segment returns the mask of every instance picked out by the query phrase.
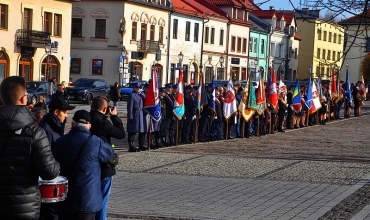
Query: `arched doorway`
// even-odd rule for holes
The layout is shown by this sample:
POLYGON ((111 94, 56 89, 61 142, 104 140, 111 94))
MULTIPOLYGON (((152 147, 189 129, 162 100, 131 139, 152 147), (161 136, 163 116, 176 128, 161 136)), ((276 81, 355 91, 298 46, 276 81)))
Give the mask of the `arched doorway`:
POLYGON ((0 52, 0 81, 1 83, 4 79, 5 78, 9 76, 8 69, 9 71, 8 65, 9 67, 9 60, 7 54, 4 52, 0 52))
POLYGON ((141 63, 137 62, 130 62, 129 64, 130 72, 130 76, 129 80, 130 82, 135 81, 142 80, 143 69, 143 65, 141 63))
POLYGON ((206 83, 211 82, 213 75, 213 66, 205 66, 205 81, 206 83))
POLYGON ((60 66, 59 62, 56 58, 55 56, 46 56, 42 62, 41 81, 47 81, 55 77, 57 80, 58 83, 59 81, 59 72, 60 66))
POLYGON ((162 85, 164 76, 163 75, 163 66, 160 64, 155 64, 155 67, 157 71, 157 77, 159 86, 160 85, 162 85))
POLYGON ((22 77, 27 81, 29 81, 33 80, 33 62, 31 57, 21 57, 19 63, 19 71, 18 75, 22 77))

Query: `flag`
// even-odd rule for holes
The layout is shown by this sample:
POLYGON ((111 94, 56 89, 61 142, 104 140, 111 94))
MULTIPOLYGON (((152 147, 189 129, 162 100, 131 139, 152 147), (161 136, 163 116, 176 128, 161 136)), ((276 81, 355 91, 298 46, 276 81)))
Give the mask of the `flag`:
POLYGON ((286 86, 284 82, 283 82, 281 78, 280 79, 278 89, 278 95, 279 97, 281 93, 287 94, 286 93, 286 86))
POLYGON ((257 89, 256 102, 258 106, 258 110, 257 111, 259 115, 263 114, 267 106, 266 105, 266 98, 264 84, 264 73, 262 67, 260 70, 260 75, 259 84, 257 89))
POLYGON ((312 90, 311 88, 312 94, 311 92, 312 96, 312 104, 310 109, 309 110, 309 114, 313 114, 314 113, 322 107, 321 104, 319 95, 317 90, 316 83, 312 83, 312 90))
POLYGON ((301 101, 300 90, 298 78, 296 78, 295 85, 293 92, 292 101, 293 99, 292 107, 295 112, 299 112, 301 110, 302 106, 301 101))
POLYGON ((255 89, 252 82, 252 77, 249 77, 249 97, 248 108, 254 110, 258 110, 258 106, 256 100, 256 98, 255 89))
POLYGON ((224 116, 226 120, 230 118, 237 110, 236 102, 235 93, 233 86, 232 78, 230 77, 228 82, 226 91, 224 97, 224 101, 223 110, 224 116))
POLYGON ((270 77, 270 83, 269 87, 268 102, 272 105, 274 109, 277 109, 278 107, 278 96, 276 86, 276 72, 274 69, 270 77))
POLYGON ((327 101, 326 98, 326 97, 323 91, 322 87, 321 76, 319 76, 317 83, 317 90, 319 91, 320 101, 327 101))
POLYGON ((215 95, 215 82, 214 77, 215 77, 213 74, 211 85, 212 83, 212 91, 210 95, 208 96, 210 96, 208 102, 208 106, 215 114, 216 110, 215 95))
POLYGON ((305 103, 308 108, 308 110, 310 110, 312 106, 312 101, 313 97, 312 92, 312 83, 311 78, 310 76, 308 83, 308 87, 307 94, 305 98, 305 103))
POLYGON ((173 112, 175 116, 176 116, 178 120, 181 120, 183 116, 185 111, 184 104, 184 99, 183 77, 182 67, 180 67, 179 70, 178 88, 178 92, 175 98, 174 103, 174 107, 173 112))
POLYGON ((335 72, 333 68, 331 70, 331 86, 330 90, 332 99, 334 101, 338 98, 337 85, 335 78, 335 72))
POLYGON ((346 71, 346 76, 345 89, 344 93, 345 91, 345 96, 344 96, 347 100, 347 102, 351 102, 352 100, 351 86, 350 83, 350 77, 348 69, 346 71))
POLYGON ((248 109, 249 97, 249 90, 250 92, 249 80, 247 80, 245 87, 242 93, 242 98, 239 104, 238 110, 240 111, 245 121, 249 121, 252 116, 254 115, 255 111, 249 108, 248 109))
POLYGON ((158 122, 161 118, 161 105, 158 94, 159 94, 157 72, 154 66, 152 69, 152 78, 149 82, 149 88, 147 93, 146 96, 144 104, 144 108, 148 113, 151 117, 154 120, 158 122))

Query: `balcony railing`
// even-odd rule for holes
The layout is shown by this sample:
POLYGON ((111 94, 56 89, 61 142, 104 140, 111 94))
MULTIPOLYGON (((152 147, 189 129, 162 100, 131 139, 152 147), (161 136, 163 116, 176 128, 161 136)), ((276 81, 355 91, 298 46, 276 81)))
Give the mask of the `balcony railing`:
POLYGON ((18 47, 19 46, 38 47, 45 47, 45 45, 47 45, 51 43, 50 34, 51 33, 33 30, 22 29, 18 29, 16 33, 16 38, 18 47))
POLYGON ((144 40, 139 40, 137 45, 138 47, 138 52, 152 53, 156 53, 160 48, 159 47, 159 43, 158 41, 144 40))

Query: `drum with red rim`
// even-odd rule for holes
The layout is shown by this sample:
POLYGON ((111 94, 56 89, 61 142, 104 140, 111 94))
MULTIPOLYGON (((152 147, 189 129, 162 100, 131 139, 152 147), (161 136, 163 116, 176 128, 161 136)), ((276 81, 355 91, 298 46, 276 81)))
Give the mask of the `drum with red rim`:
POLYGON ((59 176, 52 180, 43 180, 39 177, 39 185, 41 196, 41 202, 46 203, 53 203, 63 201, 66 199, 68 190, 68 182, 67 178, 62 176, 59 176))

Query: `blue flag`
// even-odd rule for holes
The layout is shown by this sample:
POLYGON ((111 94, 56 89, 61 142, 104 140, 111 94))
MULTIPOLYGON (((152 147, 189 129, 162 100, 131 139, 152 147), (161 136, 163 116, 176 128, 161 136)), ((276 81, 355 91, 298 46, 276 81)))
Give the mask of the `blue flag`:
POLYGON ((158 94, 159 94, 157 72, 154 66, 152 69, 152 78, 149 82, 149 87, 145 100, 144 104, 144 108, 150 115, 152 119, 158 122, 161 118, 161 105, 158 94))
POLYGON ((311 110, 312 104, 312 99, 313 101, 312 92, 312 85, 311 78, 310 76, 308 83, 308 87, 307 94, 305 99, 305 103, 309 110, 310 108, 311 110))
POLYGON ((211 84, 212 86, 212 90, 210 94, 209 95, 208 105, 211 110, 215 112, 216 112, 215 94, 215 86, 214 75, 213 75, 211 84))
POLYGON ((293 92, 293 96, 292 98, 293 100, 292 107, 295 112, 299 112, 301 110, 302 106, 301 101, 300 88, 298 78, 296 78, 295 85, 293 92))
POLYGON ((345 97, 349 103, 350 102, 352 101, 352 94, 351 90, 350 77, 348 69, 346 71, 346 76, 345 89, 344 93, 345 91, 345 97))

